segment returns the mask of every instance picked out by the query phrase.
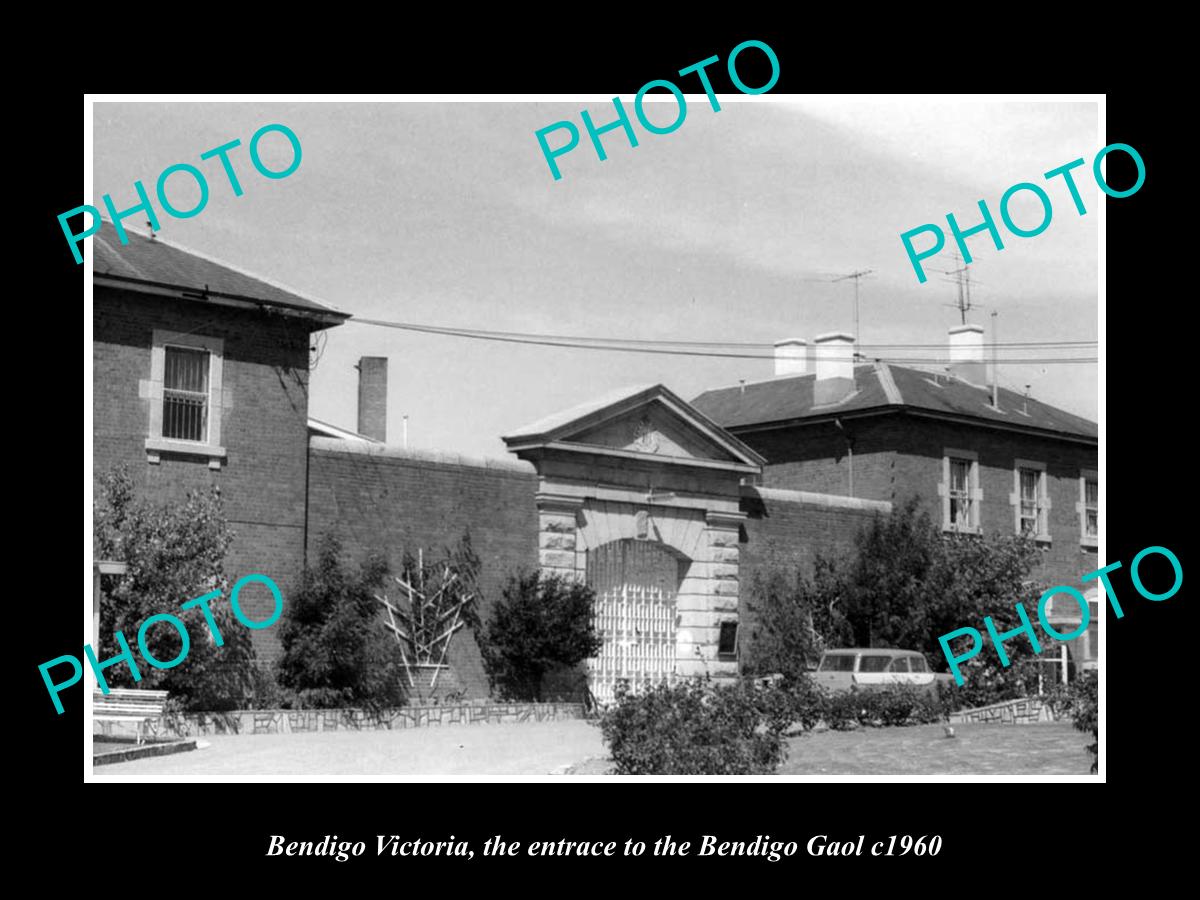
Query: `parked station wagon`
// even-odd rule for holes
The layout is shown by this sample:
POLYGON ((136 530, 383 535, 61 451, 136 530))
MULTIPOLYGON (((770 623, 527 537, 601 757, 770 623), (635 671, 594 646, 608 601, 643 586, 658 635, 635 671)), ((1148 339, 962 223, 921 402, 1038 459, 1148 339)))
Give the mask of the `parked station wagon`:
POLYGON ((935 690, 937 681, 951 679, 950 675, 934 674, 923 655, 917 651, 883 648, 847 648, 829 650, 824 653, 813 677, 817 683, 832 691, 879 688, 895 684, 910 684, 935 690))

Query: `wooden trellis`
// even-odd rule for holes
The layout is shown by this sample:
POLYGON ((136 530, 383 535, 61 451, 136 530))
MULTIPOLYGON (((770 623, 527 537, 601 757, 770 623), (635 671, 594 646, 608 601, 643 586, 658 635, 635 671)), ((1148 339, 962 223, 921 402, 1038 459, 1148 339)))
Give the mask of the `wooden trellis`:
POLYGON ((401 591, 401 596, 395 603, 386 596, 374 595, 386 610, 387 620, 383 623, 395 637, 409 684, 415 687, 414 671, 433 669, 429 689, 436 687, 438 676, 444 665, 451 639, 467 623, 465 614, 476 600, 476 593, 467 586, 449 559, 427 568, 420 550, 415 566, 405 568, 404 577, 392 576, 401 591), (436 587, 430 584, 427 572, 436 578, 436 587))

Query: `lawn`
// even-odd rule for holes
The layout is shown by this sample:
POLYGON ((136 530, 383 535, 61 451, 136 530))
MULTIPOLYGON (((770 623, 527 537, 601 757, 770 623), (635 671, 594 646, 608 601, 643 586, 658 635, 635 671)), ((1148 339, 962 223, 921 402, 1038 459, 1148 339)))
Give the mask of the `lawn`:
POLYGON ((105 781, 188 781, 384 780, 417 776, 482 776, 499 778, 524 775, 543 776, 576 760, 604 753, 599 728, 579 719, 556 722, 460 725, 389 731, 344 731, 294 734, 212 735, 200 739, 208 745, 196 751, 101 766, 94 771, 95 779, 105 781))
POLYGON ((831 731, 788 738, 788 757, 778 774, 786 775, 1090 775, 1091 755, 1084 749, 1092 742, 1091 735, 1076 731, 1070 723, 1058 722, 1032 725, 955 724, 956 738, 945 738, 942 725, 865 729, 847 732, 831 731))

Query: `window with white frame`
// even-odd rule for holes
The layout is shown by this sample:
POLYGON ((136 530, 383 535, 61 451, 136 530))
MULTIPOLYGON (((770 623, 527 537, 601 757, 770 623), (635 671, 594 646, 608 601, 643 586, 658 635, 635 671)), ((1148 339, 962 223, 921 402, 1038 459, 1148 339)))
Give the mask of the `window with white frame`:
POLYGON ((162 437, 168 439, 201 442, 207 442, 208 425, 210 354, 207 349, 187 348, 167 345, 165 349, 165 367, 163 387, 162 437))
POLYGON ((1042 541, 1050 541, 1049 518, 1050 502, 1047 471, 1044 463, 1018 459, 1015 464, 1013 492, 1009 500, 1014 508, 1016 533, 1042 541))
POLYGON ((977 454, 970 451, 947 449, 943 458, 943 479, 937 490, 942 497, 943 513, 943 529, 953 531, 975 533, 980 532, 980 510, 983 497, 979 484, 979 467, 977 454))
POLYGON ((149 463, 158 463, 164 453, 207 458, 210 466, 218 468, 226 454, 221 442, 221 411, 223 356, 223 341, 219 338, 190 334, 177 334, 156 329, 153 333, 150 379, 142 383, 142 396, 149 401, 149 428, 145 444, 149 463))
POLYGON ((1099 514, 1098 491, 1098 474, 1093 470, 1085 470, 1080 474, 1079 485, 1079 500, 1077 504, 1080 520, 1080 540, 1082 545, 1094 548, 1098 545, 1098 528, 1099 514))

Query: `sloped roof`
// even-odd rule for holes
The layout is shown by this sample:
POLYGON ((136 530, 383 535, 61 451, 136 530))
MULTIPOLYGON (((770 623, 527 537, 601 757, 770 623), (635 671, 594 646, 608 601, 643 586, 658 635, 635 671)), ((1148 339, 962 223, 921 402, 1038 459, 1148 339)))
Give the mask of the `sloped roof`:
MULTIPOLYGON (((102 228, 92 238, 95 278, 139 283, 175 291, 183 290, 202 295, 249 301, 318 316, 333 322, 349 318, 349 314, 341 312, 268 280, 157 237, 153 237, 126 227, 129 243, 122 246, 111 227, 102 228)), ((203 300, 203 296, 193 298, 203 300)))
POLYGON ((1099 432, 1096 423, 1006 388, 999 388, 999 410, 991 406, 991 388, 974 385, 957 378, 879 362, 854 367, 856 390, 840 402, 818 406, 814 404, 814 374, 792 376, 707 391, 692 400, 692 405, 728 430, 750 429, 754 426, 836 416, 852 412, 881 411, 903 408, 954 417, 976 419, 977 423, 1096 440, 1099 432))
MULTIPOLYGON (((766 461, 759 454, 662 384, 619 389, 545 417, 501 437, 509 449, 517 453, 538 446, 561 446, 572 438, 587 434, 599 426, 651 404, 657 403, 668 409, 693 432, 719 447, 740 465, 758 469, 766 461)), ((668 457, 655 457, 665 461, 668 457)))

